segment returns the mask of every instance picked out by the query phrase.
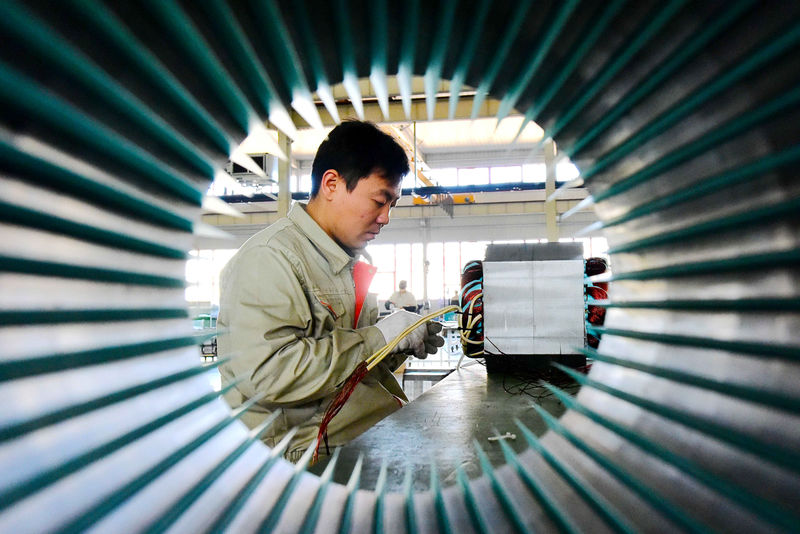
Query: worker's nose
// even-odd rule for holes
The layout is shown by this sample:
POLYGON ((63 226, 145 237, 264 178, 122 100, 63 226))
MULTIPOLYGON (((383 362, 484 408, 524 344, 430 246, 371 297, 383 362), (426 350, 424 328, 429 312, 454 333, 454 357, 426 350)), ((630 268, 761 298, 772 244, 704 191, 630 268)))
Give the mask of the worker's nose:
POLYGON ((379 225, 384 225, 388 224, 390 218, 391 206, 387 206, 383 207, 380 212, 376 221, 379 225))

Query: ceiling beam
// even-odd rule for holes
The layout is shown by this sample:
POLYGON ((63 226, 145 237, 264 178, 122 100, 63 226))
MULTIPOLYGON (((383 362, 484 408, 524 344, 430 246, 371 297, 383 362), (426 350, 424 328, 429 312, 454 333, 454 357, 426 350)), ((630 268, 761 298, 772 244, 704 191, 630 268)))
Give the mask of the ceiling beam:
MULTIPOLYGON (((376 122, 391 122, 428 121, 428 111, 424 97, 421 96, 412 100, 410 117, 406 115, 399 97, 390 97, 388 117, 384 117, 376 98, 366 97, 362 98, 365 120, 376 122)), ((454 119, 467 119, 471 118, 474 97, 470 95, 461 95, 458 100, 454 119)), ((496 117, 500 102, 494 99, 486 98, 480 107, 478 113, 477 118, 496 117)), ((433 120, 449 120, 449 97, 441 97, 435 102, 433 120)), ((357 118, 358 116, 354 107, 349 100, 337 100, 336 104, 339 116, 343 120, 349 118, 357 118)), ((337 124, 320 101, 317 105, 324 126, 333 126, 337 124)), ((291 118, 299 129, 311 127, 297 112, 291 110, 291 118)))

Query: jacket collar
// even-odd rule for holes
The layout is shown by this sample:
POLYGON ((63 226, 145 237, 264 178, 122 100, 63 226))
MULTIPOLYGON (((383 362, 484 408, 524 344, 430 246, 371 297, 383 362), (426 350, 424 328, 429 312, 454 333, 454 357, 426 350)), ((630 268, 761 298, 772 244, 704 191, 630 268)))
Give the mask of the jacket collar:
MULTIPOLYGON (((347 253, 343 248, 332 239, 306 211, 306 203, 295 202, 288 213, 288 218, 307 236, 314 246, 318 249, 328 262, 332 270, 335 274, 339 274, 345 267, 349 267, 355 262, 355 258, 347 253)), ((364 252, 360 250, 355 252, 356 257, 364 252)))

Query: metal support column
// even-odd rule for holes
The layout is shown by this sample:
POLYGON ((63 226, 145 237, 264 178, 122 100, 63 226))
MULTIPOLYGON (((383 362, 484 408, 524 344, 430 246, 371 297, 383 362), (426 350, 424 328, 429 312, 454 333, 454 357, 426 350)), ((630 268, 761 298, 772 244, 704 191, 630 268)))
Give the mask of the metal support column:
MULTIPOLYGON (((546 171, 545 194, 547 199, 555 192, 556 170, 555 160, 556 158, 556 148, 555 143, 552 139, 548 139, 543 146, 546 171)), ((545 212, 546 230, 546 234, 548 242, 557 242, 559 238, 559 233, 557 223, 556 199, 552 200, 546 200, 544 208, 545 212)))
POLYGON ((278 215, 282 217, 287 215, 291 202, 290 182, 291 160, 291 139, 281 131, 278 131, 278 142, 281 149, 286 155, 287 159, 278 161, 278 182, 279 186, 278 199, 278 215))

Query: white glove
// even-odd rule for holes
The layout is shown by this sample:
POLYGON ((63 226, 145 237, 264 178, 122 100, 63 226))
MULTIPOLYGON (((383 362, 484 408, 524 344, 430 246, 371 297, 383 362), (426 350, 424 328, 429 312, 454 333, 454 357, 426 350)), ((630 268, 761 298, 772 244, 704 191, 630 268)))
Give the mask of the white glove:
MULTIPOLYGON (((393 352, 412 352, 417 358, 424 359, 429 354, 435 354, 440 346, 444 346, 444 339, 437 334, 442 331, 442 325, 434 322, 427 322, 413 330, 410 334, 401 340, 393 352)), ((420 315, 403 310, 399 310, 379 321, 375 325, 382 333, 386 343, 390 342, 408 327, 420 319, 420 315)))

